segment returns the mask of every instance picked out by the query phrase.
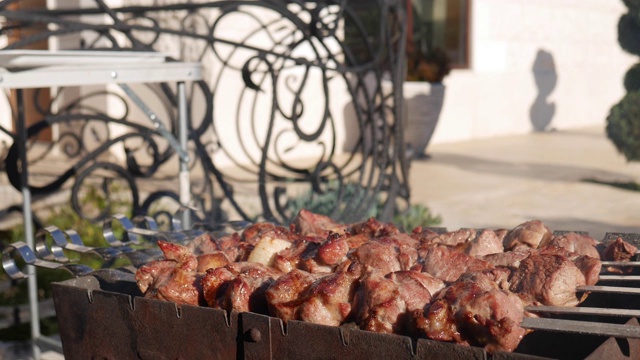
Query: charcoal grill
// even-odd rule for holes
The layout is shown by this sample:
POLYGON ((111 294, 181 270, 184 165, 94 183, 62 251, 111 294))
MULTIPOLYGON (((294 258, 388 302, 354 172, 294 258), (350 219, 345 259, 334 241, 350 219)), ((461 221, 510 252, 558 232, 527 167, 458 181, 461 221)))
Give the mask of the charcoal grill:
MULTIPOLYGON (((8 247, 3 254, 3 268, 16 279, 24 275, 16 264, 17 259, 35 266, 66 269, 77 276, 73 279, 52 284, 54 300, 65 357, 69 359, 99 358, 110 359, 326 359, 515 359, 640 359, 640 325, 636 318, 640 317, 640 276, 603 274, 597 286, 583 287, 579 291, 591 293, 577 308, 549 307, 530 307, 526 309, 545 316, 541 318, 526 318, 522 326, 536 331, 525 336, 516 351, 488 353, 482 348, 408 337, 363 331, 350 324, 334 327, 294 321, 284 324, 280 319, 253 313, 228 313, 224 310, 176 304, 142 297, 134 280, 135 267, 93 270, 69 263, 61 249, 92 253, 105 257, 127 256, 134 262, 155 258, 158 253, 148 250, 133 250, 130 242, 138 240, 133 234, 145 234, 150 239, 162 237, 179 241, 188 237, 177 233, 161 233, 149 226, 142 228, 124 224, 131 237, 125 241, 110 239, 108 248, 92 248, 84 246, 75 231, 64 232, 51 227, 40 232, 35 252, 21 242, 8 247)), ((640 234, 608 233, 603 241, 615 240, 618 236, 635 245, 640 245, 640 234)), ((625 263, 603 263, 608 266, 639 267, 640 262, 633 261, 625 263)))

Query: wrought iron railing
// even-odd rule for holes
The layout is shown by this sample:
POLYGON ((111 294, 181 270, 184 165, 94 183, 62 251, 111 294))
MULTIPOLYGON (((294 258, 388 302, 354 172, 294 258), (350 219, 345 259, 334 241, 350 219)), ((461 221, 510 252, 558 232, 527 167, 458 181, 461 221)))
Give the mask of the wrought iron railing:
MULTIPOLYGON (((156 1, 150 6, 134 5, 110 8, 104 0, 96 0, 93 7, 34 10, 11 10, 12 1, 4 1, 0 8, 3 36, 24 28, 42 28, 40 32, 10 43, 6 49, 20 49, 42 40, 52 40, 62 49, 115 49, 166 52, 177 60, 202 62, 206 80, 192 84, 188 92, 191 117, 189 141, 194 205, 205 221, 221 221, 230 210, 246 220, 261 218, 286 224, 293 216, 292 199, 315 201, 332 194, 332 217, 345 222, 358 220, 378 204, 380 219, 389 220, 398 207, 406 205, 409 195, 407 180, 408 165, 402 138, 401 106, 405 29, 403 2, 390 0, 316 1, 292 0, 186 2, 156 1)), ((107 203, 117 194, 131 198, 132 216, 151 213, 154 205, 167 199, 178 200, 177 192, 164 183, 175 179, 176 153, 150 124, 139 122, 125 95, 107 88, 73 96, 73 89, 58 89, 49 107, 37 109, 43 119, 27 129, 32 140, 48 128, 56 127, 54 142, 44 145, 30 141, 29 156, 32 171, 56 157, 64 167, 45 180, 29 178, 32 194, 50 194, 64 187, 71 188, 73 208, 85 218, 99 222, 109 215, 107 211, 91 212, 83 206, 81 194, 90 186, 103 193, 107 203)), ((166 127, 177 133, 176 90, 170 83, 139 89, 163 115, 166 127)), ((20 189, 20 168, 15 140, 7 150, 3 164, 11 184, 20 189)), ((13 132, 1 129, 14 139, 13 132)))

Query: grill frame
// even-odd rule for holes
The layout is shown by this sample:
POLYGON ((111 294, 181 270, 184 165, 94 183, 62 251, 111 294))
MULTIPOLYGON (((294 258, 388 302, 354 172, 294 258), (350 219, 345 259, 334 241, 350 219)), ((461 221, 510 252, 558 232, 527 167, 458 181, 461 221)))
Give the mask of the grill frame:
MULTIPOLYGON (((156 358, 160 355, 164 358, 250 359, 315 359, 338 358, 365 359, 492 359, 515 360, 553 358, 527 354, 548 340, 548 336, 559 337, 576 337, 576 335, 547 333, 539 339, 530 338, 534 333, 527 336, 520 347, 514 353, 500 352, 490 354, 481 348, 396 335, 374 333, 346 326, 335 327, 292 321, 285 326, 281 319, 253 313, 228 313, 224 310, 185 305, 180 307, 170 302, 144 298, 137 288, 132 274, 113 270, 103 270, 90 275, 52 284, 64 354, 66 358, 156 358)), ((583 359, 619 359, 640 358, 640 339, 601 338, 599 346, 583 359)), ((638 325, 638 321, 632 318, 630 324, 638 325)), ((585 337, 577 337, 578 342, 585 337)))
MULTIPOLYGON (((640 339, 618 339, 601 336, 561 333, 538 330, 526 336, 515 352, 502 352, 488 353, 482 348, 403 336, 363 331, 350 324, 339 327, 326 326, 291 320, 286 326, 281 319, 254 313, 228 313, 224 310, 187 305, 179 306, 170 302, 144 298, 135 281, 135 268, 117 270, 103 269, 69 280, 51 284, 65 358, 192 358, 223 359, 315 359, 338 358, 365 359, 497 359, 512 360, 561 358, 565 359, 640 359, 640 339)), ((591 307, 640 308, 640 304, 633 305, 634 296, 593 292, 581 305, 591 307)), ((577 316, 581 320, 626 324, 640 326, 635 318, 619 318, 615 319, 593 316, 577 316)), ((619 236, 636 246, 640 245, 640 234, 607 233, 602 242, 613 240, 619 236)), ((640 288, 640 281, 607 282, 607 285, 640 288)), ((553 317, 572 319, 571 315, 553 317)))

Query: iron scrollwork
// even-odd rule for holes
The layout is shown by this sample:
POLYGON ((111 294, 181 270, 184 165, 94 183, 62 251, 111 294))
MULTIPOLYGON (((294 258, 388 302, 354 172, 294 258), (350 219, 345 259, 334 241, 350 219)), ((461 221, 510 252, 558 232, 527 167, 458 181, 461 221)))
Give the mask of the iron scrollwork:
MULTIPOLYGON (((63 48, 157 51, 167 53, 175 60, 196 61, 203 63, 206 80, 189 85, 189 150, 194 205, 200 209, 204 221, 221 221, 228 212, 247 220, 264 219, 286 224, 293 218, 292 200, 305 195, 312 201, 330 193, 337 199, 330 215, 342 221, 358 221, 378 202, 382 219, 389 220, 396 208, 408 202, 407 165, 402 137, 401 106, 405 31, 403 2, 387 0, 356 1, 336 0, 312 1, 292 0, 188 2, 156 1, 151 6, 136 5, 134 0, 124 7, 109 7, 104 0, 96 0, 93 7, 39 10, 11 10, 11 0, 0 6, 0 16, 5 18, 2 34, 22 28, 46 25, 41 32, 8 44, 7 49, 25 48, 42 39, 57 39, 63 48)), ((39 109, 43 120, 29 127, 29 139, 54 126, 59 134, 51 145, 70 167, 43 184, 30 183, 33 194, 47 194, 71 183, 73 208, 85 218, 97 221, 106 219, 108 211, 88 212, 78 195, 89 182, 105 193, 106 197, 125 189, 132 200, 132 216, 150 213, 154 204, 164 199, 179 200, 175 191, 165 185, 148 185, 175 180, 177 155, 151 124, 140 120, 123 95, 108 88, 72 97, 68 88, 59 90, 48 109, 39 109), (113 189, 114 182, 121 182, 120 189, 113 189), (110 104, 106 109, 95 104, 110 104)), ((175 84, 158 84, 137 88, 162 114, 166 127, 175 134, 177 125, 175 84)), ((20 171, 15 143, 8 150, 4 166, 13 187, 20 188, 20 171)), ((33 170, 53 152, 31 147, 29 158, 33 170)))

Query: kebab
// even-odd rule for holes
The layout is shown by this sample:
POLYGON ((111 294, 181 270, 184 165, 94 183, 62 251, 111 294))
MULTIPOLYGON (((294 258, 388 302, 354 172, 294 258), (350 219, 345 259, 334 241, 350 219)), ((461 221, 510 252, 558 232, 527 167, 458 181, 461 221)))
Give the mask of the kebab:
MULTIPOLYGON (((279 317, 285 321, 298 320, 335 326, 353 322, 365 330, 414 336, 486 347, 487 351, 514 350, 527 331, 522 326, 523 318, 538 316, 524 309, 534 306, 575 306, 582 300, 576 288, 597 283, 601 265, 600 254, 619 254, 634 250, 617 240, 599 251, 599 244, 587 235, 568 233, 555 236, 540 220, 527 222, 511 230, 465 229, 444 233, 418 228, 409 234, 401 232, 396 226, 372 219, 356 224, 340 224, 327 217, 302 210, 289 228, 267 223, 252 224, 240 234, 232 233, 217 239, 207 234, 195 239, 187 246, 158 242, 166 258, 141 266, 136 275, 138 285, 145 296, 185 304, 208 306, 234 311, 251 311, 279 317)), ((631 258, 618 255, 617 260, 623 261, 631 258)))

